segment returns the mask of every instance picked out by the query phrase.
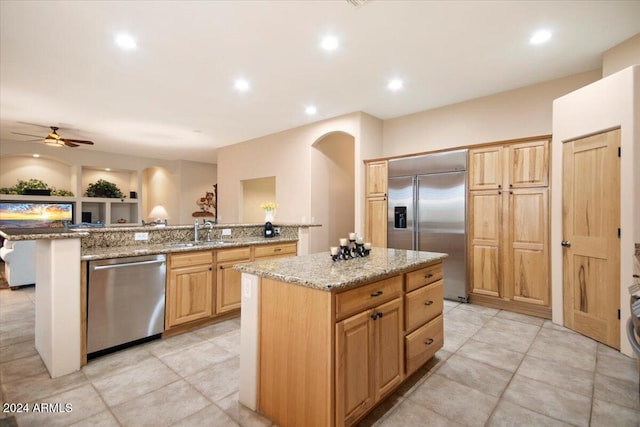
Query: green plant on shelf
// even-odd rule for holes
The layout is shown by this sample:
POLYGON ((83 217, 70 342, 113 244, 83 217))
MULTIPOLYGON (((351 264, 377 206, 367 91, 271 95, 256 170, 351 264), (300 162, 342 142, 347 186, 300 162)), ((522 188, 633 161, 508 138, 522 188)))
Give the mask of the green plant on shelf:
POLYGON ((75 195, 71 192, 66 190, 59 190, 54 187, 51 187, 47 184, 41 180, 37 179, 29 179, 28 181, 22 180, 18 180, 18 182, 15 186, 11 187, 6 187, 0 188, 0 194, 23 195, 25 194, 26 190, 32 189, 41 190, 51 190, 51 196, 69 196, 73 197, 75 195))
POLYGON ((84 196, 89 197, 118 198, 122 199, 126 197, 125 196, 118 187, 114 184, 108 181, 100 179, 95 183, 90 183, 87 188, 84 196))

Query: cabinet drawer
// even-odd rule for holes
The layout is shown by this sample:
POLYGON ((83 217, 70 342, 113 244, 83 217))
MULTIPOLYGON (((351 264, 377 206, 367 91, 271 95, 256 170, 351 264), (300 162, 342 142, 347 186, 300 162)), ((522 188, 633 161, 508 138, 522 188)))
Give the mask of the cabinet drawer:
POLYGON ((406 355, 406 367, 407 375, 409 375, 419 368, 435 354, 443 345, 443 317, 441 313, 440 315, 425 325, 405 337, 406 355))
POLYGON ((297 251, 297 243, 282 243, 284 244, 266 245, 258 245, 254 247, 254 258, 259 259, 257 258, 267 257, 288 255, 292 256, 296 255, 297 251))
POLYGON ((174 253, 170 254, 170 259, 169 263, 171 268, 178 268, 188 266, 206 264, 212 264, 213 254, 211 250, 205 251, 197 251, 181 253, 174 253))
POLYGON ((217 263, 238 260, 244 260, 248 261, 251 257, 251 247, 241 247, 241 248, 218 250, 217 253, 217 263))
POLYGON ((397 297, 401 295, 402 291, 402 276, 394 276, 394 277, 376 282, 343 292, 336 295, 336 317, 338 320, 370 308, 397 297))
POLYGON ((443 310, 443 281, 442 280, 420 288, 405 295, 405 331, 410 332, 440 314, 443 310))
POLYGON ((411 272, 406 274, 406 292, 409 292, 428 284, 435 282, 443 278, 443 271, 442 262, 438 263, 413 272, 411 272))

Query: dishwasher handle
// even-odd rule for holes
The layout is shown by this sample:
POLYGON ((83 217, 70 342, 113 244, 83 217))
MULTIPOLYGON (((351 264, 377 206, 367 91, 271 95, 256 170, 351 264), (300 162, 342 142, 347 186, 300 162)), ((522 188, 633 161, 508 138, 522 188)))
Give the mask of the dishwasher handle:
POLYGON ((136 266, 144 265, 157 264, 162 264, 166 262, 165 260, 151 260, 147 261, 133 262, 117 264, 101 265, 93 265, 92 268, 94 271, 101 270, 116 268, 136 266))

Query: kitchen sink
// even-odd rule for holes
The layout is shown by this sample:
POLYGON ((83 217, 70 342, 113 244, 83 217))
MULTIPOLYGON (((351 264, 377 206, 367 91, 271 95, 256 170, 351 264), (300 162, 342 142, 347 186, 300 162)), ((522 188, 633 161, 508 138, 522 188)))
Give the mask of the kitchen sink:
POLYGON ((192 247, 197 245, 197 243, 193 242, 186 243, 180 242, 176 242, 178 243, 166 243, 165 246, 173 248, 177 248, 192 247))
POLYGON ((176 248, 197 247, 208 246, 222 245, 230 243, 230 242, 220 240, 216 241, 211 241, 187 242, 165 243, 165 247, 176 248))

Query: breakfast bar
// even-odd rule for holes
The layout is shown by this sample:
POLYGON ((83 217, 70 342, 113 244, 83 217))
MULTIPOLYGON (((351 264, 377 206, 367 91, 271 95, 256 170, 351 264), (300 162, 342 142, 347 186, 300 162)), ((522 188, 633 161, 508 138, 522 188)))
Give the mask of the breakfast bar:
POLYGON ((254 262, 235 266, 242 274, 241 358, 239 399, 242 404, 266 416, 281 426, 338 426, 355 424, 398 387, 409 376, 428 361, 443 344, 443 327, 442 318, 443 300, 442 263, 447 254, 373 247, 367 256, 333 262, 329 253, 318 253, 295 257, 254 262))

